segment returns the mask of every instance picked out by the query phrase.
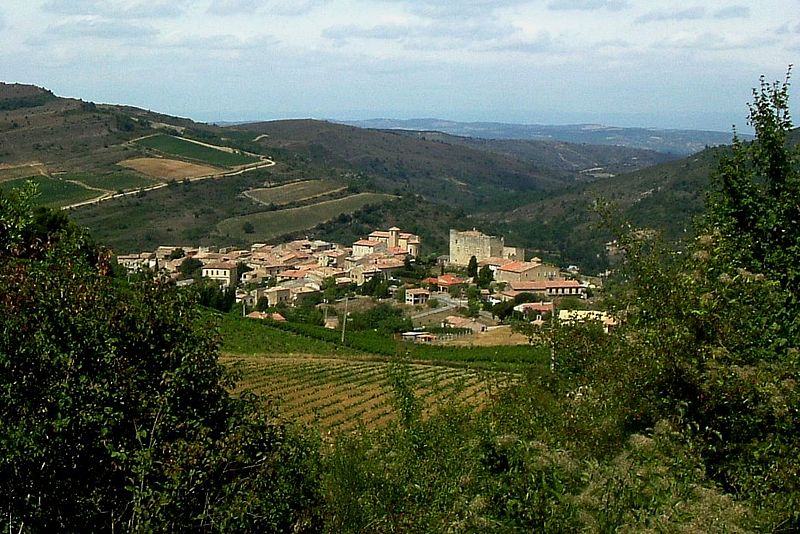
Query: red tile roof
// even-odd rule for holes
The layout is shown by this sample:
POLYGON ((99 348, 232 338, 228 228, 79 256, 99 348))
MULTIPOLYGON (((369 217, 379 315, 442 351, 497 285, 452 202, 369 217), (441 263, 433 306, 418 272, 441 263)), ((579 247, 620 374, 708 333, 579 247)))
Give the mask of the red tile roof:
POLYGON ((354 247, 355 245, 364 246, 369 246, 373 247, 381 245, 382 243, 378 241, 371 240, 365 239, 364 239, 354 242, 354 247))
POLYGON ((445 274, 437 277, 437 284, 441 286, 449 286, 458 285, 466 283, 466 280, 449 274, 445 274))
POLYGON ((515 261, 499 266, 499 270, 503 271, 519 273, 527 271, 537 267, 541 264, 536 263, 515 261))
POLYGON ((223 269, 232 270, 236 269, 236 264, 229 262, 213 262, 203 266, 203 269, 223 269))

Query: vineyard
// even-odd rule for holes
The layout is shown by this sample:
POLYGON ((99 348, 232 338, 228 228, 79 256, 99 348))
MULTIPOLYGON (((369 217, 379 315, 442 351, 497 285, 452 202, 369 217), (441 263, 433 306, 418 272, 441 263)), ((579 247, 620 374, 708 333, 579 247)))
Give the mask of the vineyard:
POLYGON ((249 196, 265 204, 272 204, 276 206, 280 206, 323 196, 336 192, 342 191, 347 188, 336 183, 320 180, 305 180, 298 182, 266 188, 254 189, 248 192, 249 196))
POLYGON ((217 166, 230 167, 258 162, 257 158, 244 154, 230 151, 196 143, 174 136, 163 134, 157 134, 136 140, 136 144, 167 154, 190 159, 217 166))
MULTIPOLYGON (((242 375, 235 394, 251 392, 263 397, 263 403, 277 409, 280 415, 289 419, 318 425, 321 430, 330 434, 351 431, 361 427, 370 428, 384 426, 396 417, 393 391, 389 380, 395 364, 372 361, 360 361, 315 357, 261 357, 244 358, 226 357, 222 362, 234 366, 242 375)), ((513 379, 513 375, 504 373, 485 374, 474 370, 421 364, 404 364, 407 368, 416 394, 422 405, 423 415, 450 402, 465 404, 478 407, 489 401, 497 390, 513 379)))

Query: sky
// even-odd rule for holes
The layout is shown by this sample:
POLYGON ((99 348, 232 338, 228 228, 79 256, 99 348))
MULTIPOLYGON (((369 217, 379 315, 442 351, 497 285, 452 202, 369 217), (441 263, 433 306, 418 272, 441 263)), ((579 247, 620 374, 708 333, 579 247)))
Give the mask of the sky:
MULTIPOLYGON (((418 118, 546 124, 595 123, 609 125, 730 131, 733 125, 746 132, 747 103, 762 74, 769 80, 784 80, 788 65, 800 58, 800 0, 712 0, 677 2, 637 0, 4 0, 0 5, 0 80, 45 86, 56 94, 95 102, 127 104, 202 121, 233 121, 307 117, 346 120, 377 118, 418 118)), ((792 98, 796 104, 799 92, 792 88, 792 98)))

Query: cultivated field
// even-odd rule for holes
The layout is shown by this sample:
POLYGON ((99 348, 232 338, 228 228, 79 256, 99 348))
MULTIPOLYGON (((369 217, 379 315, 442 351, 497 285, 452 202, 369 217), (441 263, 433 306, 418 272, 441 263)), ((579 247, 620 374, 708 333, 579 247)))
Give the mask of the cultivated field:
POLYGON ((214 167, 176 160, 161 158, 134 158, 119 162, 119 165, 140 172, 145 175, 167 180, 172 179, 177 179, 190 178, 209 175, 220 171, 214 167))
POLYGON ((166 134, 158 134, 142 138, 135 142, 141 146, 153 149, 166 154, 199 161, 207 164, 224 167, 230 167, 249 164, 258 162, 257 158, 237 152, 200 144, 166 134))
POLYGON ((125 171, 105 175, 83 174, 68 175, 68 179, 81 182, 91 188, 103 189, 112 192, 143 188, 156 184, 159 181, 150 179, 125 171))
POLYGON ((275 211, 262 212, 230 218, 222 221, 217 225, 217 232, 226 238, 238 238, 246 241, 254 239, 268 241, 279 236, 312 228, 318 224, 329 220, 343 213, 351 213, 367 205, 379 203, 396 198, 392 195, 372 193, 362 193, 335 200, 332 200, 295 208, 275 211), (251 223, 254 231, 248 234, 244 230, 246 223, 251 223))
POLYGON ((59 207, 101 196, 102 192, 88 189, 77 184, 63 179, 44 176, 33 176, 31 177, 22 178, 0 182, 0 188, 6 189, 10 189, 23 186, 26 181, 30 180, 36 184, 39 192, 38 203, 49 207, 59 207))
MULTIPOLYGON (((234 393, 247 391, 266 396, 265 400, 277 407, 280 415, 306 423, 317 423, 323 431, 335 432, 355 430, 362 425, 369 428, 385 425, 396 417, 393 391, 390 378, 394 366, 385 362, 345 360, 315 356, 301 357, 278 357, 254 356, 245 358, 223 358, 222 362, 235 366, 242 374, 242 380, 234 393)), ((473 370, 421 364, 407 364, 413 386, 425 412, 441 407, 450 400, 467 403, 478 407, 489 399, 491 395, 510 375, 498 373, 489 377, 473 370)))
POLYGON ((335 183, 321 180, 309 180, 272 187, 255 189, 247 192, 248 196, 256 200, 265 204, 273 204, 277 206, 308 200, 321 196, 345 190, 345 187, 335 183))

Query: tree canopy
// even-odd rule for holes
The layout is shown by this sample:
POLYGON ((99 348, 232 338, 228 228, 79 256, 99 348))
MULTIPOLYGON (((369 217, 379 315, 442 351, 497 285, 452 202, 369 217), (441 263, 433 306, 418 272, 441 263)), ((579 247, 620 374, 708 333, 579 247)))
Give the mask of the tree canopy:
MULTIPOLYGON (((316 447, 300 434, 261 415, 252 401, 230 397, 231 377, 217 361, 219 340, 188 292, 179 291, 170 281, 156 279, 132 286, 107 276, 109 255, 91 244, 82 232, 68 224, 51 225, 43 236, 34 226, 33 189, 0 194, 0 335, 0 516, 3 531, 222 530, 281 531, 310 529, 315 521, 312 511, 317 500, 315 475, 316 447)), ((57 215, 46 220, 61 221, 57 215)))

